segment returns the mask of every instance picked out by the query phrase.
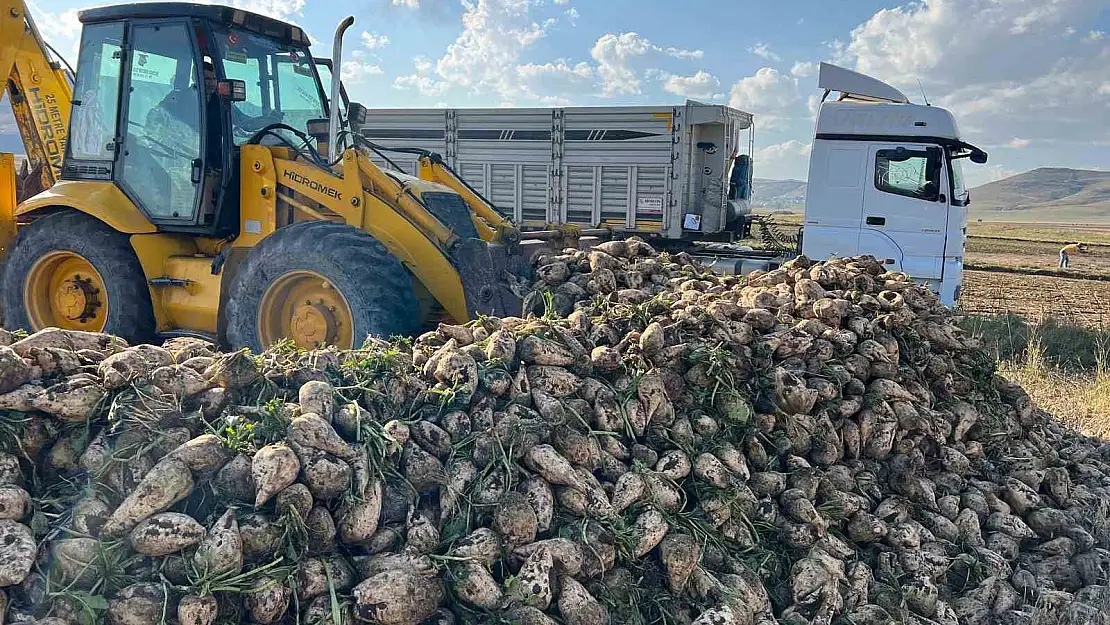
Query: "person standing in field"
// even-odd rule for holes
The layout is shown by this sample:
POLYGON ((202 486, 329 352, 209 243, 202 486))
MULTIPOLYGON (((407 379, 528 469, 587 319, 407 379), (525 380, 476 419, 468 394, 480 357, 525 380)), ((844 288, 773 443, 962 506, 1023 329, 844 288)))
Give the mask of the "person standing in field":
POLYGON ((1086 251, 1086 247, 1084 245, 1077 243, 1071 243, 1062 247, 1059 253, 1059 268, 1064 269, 1069 268, 1070 258, 1070 254, 1077 254, 1086 251))

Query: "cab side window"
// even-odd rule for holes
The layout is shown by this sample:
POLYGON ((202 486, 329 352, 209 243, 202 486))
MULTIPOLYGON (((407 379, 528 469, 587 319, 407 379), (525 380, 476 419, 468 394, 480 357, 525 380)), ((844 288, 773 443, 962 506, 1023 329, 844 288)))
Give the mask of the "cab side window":
POLYGON ((70 157, 80 159, 109 161, 115 158, 116 121, 118 110, 118 100, 122 61, 120 52, 123 33, 123 23, 89 25, 84 29, 76 81, 69 142, 70 157))
POLYGON ((925 150, 910 150, 903 148, 878 150, 876 154, 875 177, 875 185, 878 190, 885 192, 923 200, 936 201, 939 195, 940 183, 940 160, 938 154, 925 150))

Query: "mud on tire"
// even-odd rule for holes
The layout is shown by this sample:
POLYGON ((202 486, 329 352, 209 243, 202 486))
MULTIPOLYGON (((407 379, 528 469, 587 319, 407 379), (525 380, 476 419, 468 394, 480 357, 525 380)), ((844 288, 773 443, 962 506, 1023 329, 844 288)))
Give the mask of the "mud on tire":
POLYGON ((411 274, 381 243, 369 234, 349 225, 326 221, 307 221, 280 228, 252 249, 239 268, 229 291, 226 313, 226 341, 234 348, 246 347, 256 351, 264 350, 259 325, 259 311, 267 288, 282 276, 292 272, 314 272, 324 277, 348 302, 352 316, 354 347, 360 346, 367 336, 387 337, 413 334, 419 327, 419 308, 411 274))
POLYGON ((3 310, 3 324, 6 329, 34 330, 25 305, 24 292, 27 275, 40 259, 53 251, 68 251, 79 255, 91 263, 104 282, 109 306, 103 332, 117 335, 133 343, 153 340, 156 327, 148 284, 141 266, 134 252, 128 235, 117 231, 97 219, 79 212, 66 210, 42 217, 21 228, 5 261, 0 279, 0 300, 3 310))

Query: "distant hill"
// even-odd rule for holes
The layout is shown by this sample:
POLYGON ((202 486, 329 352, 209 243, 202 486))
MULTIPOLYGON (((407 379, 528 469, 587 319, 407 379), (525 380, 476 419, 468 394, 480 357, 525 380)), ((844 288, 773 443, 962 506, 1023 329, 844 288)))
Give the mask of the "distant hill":
POLYGON ((755 178, 752 183, 752 207, 766 209, 800 211, 804 209, 806 182, 797 180, 776 180, 755 178))
POLYGON ((1110 172, 1059 168, 1039 168, 971 189, 971 214, 974 218, 1015 221, 1077 222, 1110 222, 1110 172))

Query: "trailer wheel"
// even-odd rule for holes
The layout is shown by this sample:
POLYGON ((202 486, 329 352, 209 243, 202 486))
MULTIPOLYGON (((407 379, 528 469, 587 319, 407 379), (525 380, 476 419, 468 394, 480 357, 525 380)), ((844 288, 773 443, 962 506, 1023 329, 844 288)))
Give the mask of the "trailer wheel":
POLYGON ((147 281, 127 235, 115 230, 93 217, 75 211, 64 211, 40 218, 21 229, 4 264, 1 289, 5 328, 35 331, 48 327, 115 334, 133 343, 152 340, 155 330, 155 321, 147 281))
POLYGON ((326 221, 299 222, 280 229, 253 248, 239 268, 230 289, 226 311, 226 337, 231 346, 261 351, 289 338, 299 347, 309 349, 331 344, 344 350, 359 347, 368 336, 387 337, 414 333, 419 326, 419 310, 411 276, 397 258, 368 233, 347 225, 326 221))

